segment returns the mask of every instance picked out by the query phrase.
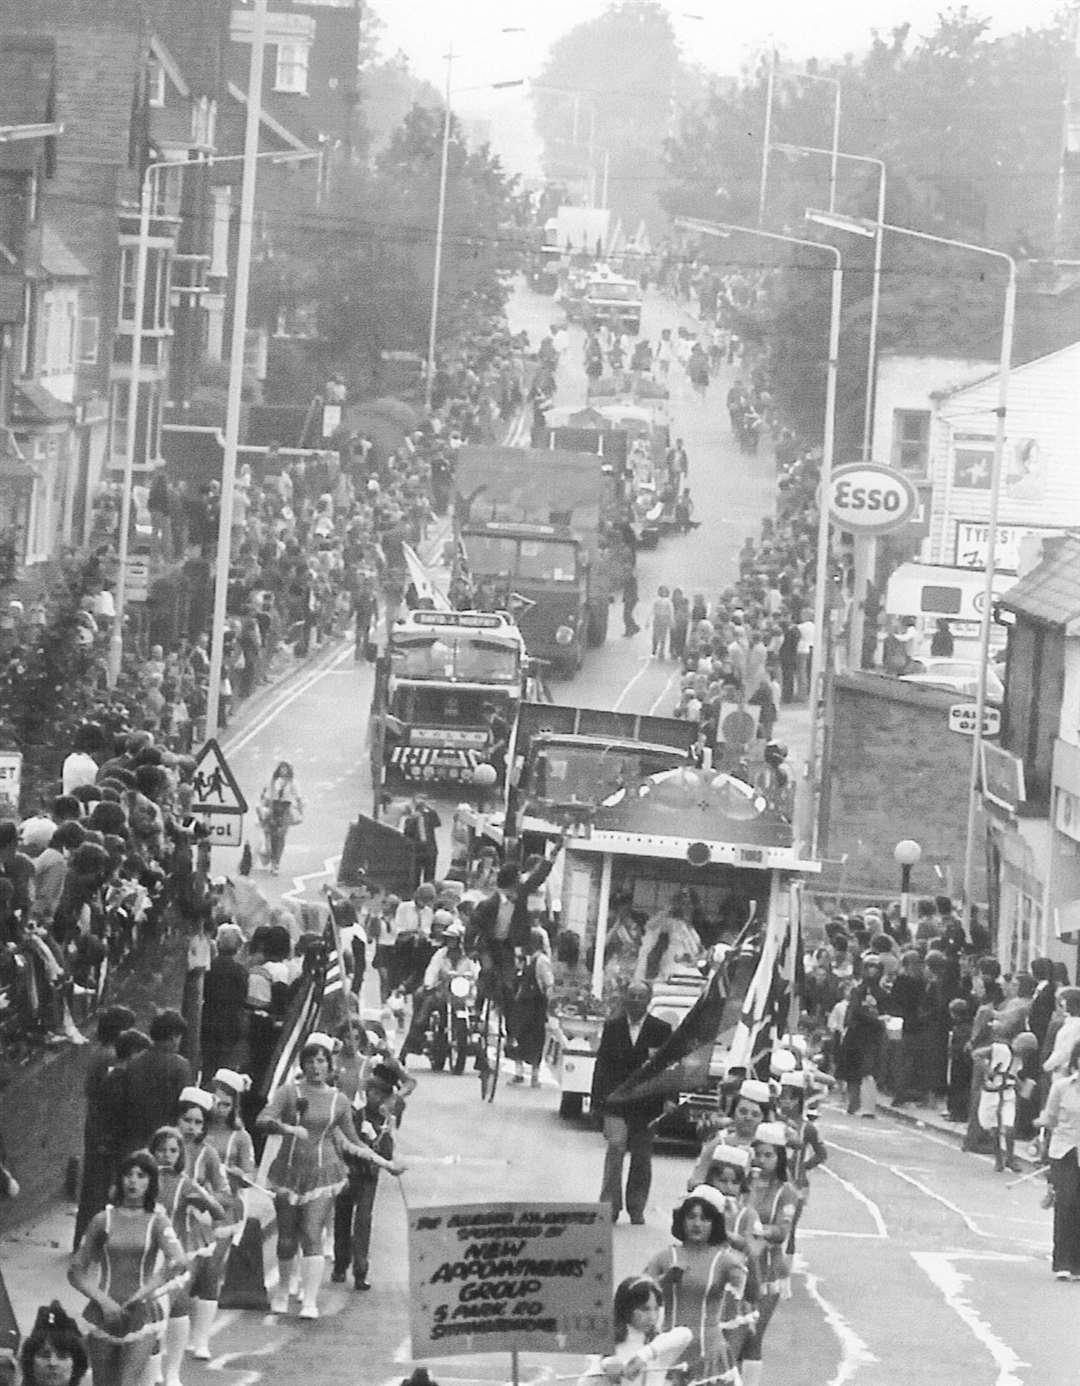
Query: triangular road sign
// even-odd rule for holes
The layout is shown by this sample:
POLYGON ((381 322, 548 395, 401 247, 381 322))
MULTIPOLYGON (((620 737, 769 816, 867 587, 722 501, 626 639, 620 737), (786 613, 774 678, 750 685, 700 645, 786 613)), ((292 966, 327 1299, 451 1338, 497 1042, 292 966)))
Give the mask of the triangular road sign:
POLYGON ((216 739, 212 738, 205 743, 197 758, 193 779, 194 795, 192 805, 192 812, 204 814, 242 815, 247 811, 248 805, 216 739))

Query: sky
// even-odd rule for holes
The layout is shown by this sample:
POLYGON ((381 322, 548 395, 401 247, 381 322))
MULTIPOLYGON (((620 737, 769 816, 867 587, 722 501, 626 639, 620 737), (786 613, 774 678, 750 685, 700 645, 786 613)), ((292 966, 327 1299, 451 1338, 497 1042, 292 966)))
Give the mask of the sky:
MULTIPOLYGON (((453 72, 454 108, 462 113, 481 111, 494 118, 494 146, 516 170, 530 160, 528 103, 523 88, 496 93, 484 89, 491 83, 536 77, 551 45, 560 34, 604 12, 608 7, 604 0, 371 0, 371 7, 384 22, 383 50, 388 54, 401 48, 416 73, 442 88, 445 80, 445 55, 452 44, 455 54, 453 72), (500 32, 520 27, 521 33, 500 32)), ((908 20, 916 34, 932 31, 939 13, 952 7, 947 0, 752 0, 737 5, 718 0, 663 0, 686 58, 711 71, 736 76, 772 41, 784 59, 835 58, 865 49, 875 28, 886 32, 908 20)), ((1062 0, 970 0, 969 10, 992 19, 994 32, 1007 32, 1045 23, 1061 8, 1062 0)))

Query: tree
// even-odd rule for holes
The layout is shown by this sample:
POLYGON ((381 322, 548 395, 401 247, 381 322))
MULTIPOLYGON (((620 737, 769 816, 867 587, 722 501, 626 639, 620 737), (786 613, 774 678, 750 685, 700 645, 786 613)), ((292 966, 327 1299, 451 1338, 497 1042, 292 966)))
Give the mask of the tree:
POLYGON ((592 183, 599 203, 606 157, 610 204, 629 235, 642 219, 657 228, 660 210, 656 196, 663 178, 663 144, 671 129, 675 105, 701 93, 700 78, 681 60, 669 13, 653 0, 622 0, 596 19, 578 25, 555 41, 533 92, 537 129, 544 143, 544 171, 552 181, 592 183))
MULTIPOLYGON (((443 122, 443 113, 414 104, 371 171, 359 170, 338 191, 334 214, 321 229, 310 231, 302 250, 262 265, 253 301, 264 318, 286 304, 306 304, 318 325, 317 339, 307 344, 314 373, 324 376, 338 369, 364 389, 379 389, 379 362, 384 351, 426 352, 433 279, 443 122)), ((449 341, 502 311, 509 295, 511 278, 523 261, 529 203, 487 148, 469 150, 456 121, 452 121, 448 157, 447 190, 440 285, 439 342, 449 341)))
MULTIPOLYGON (((1060 142, 1060 115, 1069 52, 1063 24, 991 40, 985 22, 963 9, 941 16, 936 32, 913 46, 906 26, 875 38, 863 59, 809 70, 841 81, 843 94, 842 149, 881 158, 889 171, 887 220, 935 234, 1003 248, 1050 246, 1053 228, 1060 142)), ((887 241, 878 348, 995 357, 1002 284, 983 261, 894 237, 887 241)), ((762 66, 734 91, 714 87, 706 101, 686 114, 677 139, 667 146, 664 206, 672 213, 756 225, 767 72, 762 66)), ((778 392, 791 417, 812 435, 820 435, 829 290, 828 275, 791 256, 795 270, 771 275, 766 300, 739 323, 745 336, 768 343, 778 392)), ((860 439, 871 290, 872 242, 840 233, 845 276, 838 405, 838 442, 853 455, 860 439)), ((770 155, 766 227, 813 238, 802 212, 827 200, 829 159, 818 156, 791 156, 775 150, 770 155)), ((771 139, 777 144, 829 146, 832 87, 782 73, 777 82, 771 139)), ((870 165, 840 162, 837 210, 864 218, 876 215, 877 173, 870 165)))

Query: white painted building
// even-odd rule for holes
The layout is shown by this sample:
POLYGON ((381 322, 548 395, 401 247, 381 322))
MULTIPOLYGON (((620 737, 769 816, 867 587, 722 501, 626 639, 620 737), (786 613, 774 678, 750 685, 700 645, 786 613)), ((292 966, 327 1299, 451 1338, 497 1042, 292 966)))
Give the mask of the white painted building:
MULTIPOLYGON (((1003 572, 1023 573, 1037 557, 1040 538, 1080 524, 1080 342, 1011 370, 996 563, 1003 572)), ((992 371, 979 380, 946 390, 940 384, 930 446, 931 511, 929 536, 922 556, 928 562, 984 569, 998 386, 998 372, 992 371)))
POLYGON ((937 431, 936 396, 984 377, 993 365, 988 359, 946 357, 884 353, 877 360, 871 457, 877 462, 897 468, 915 481, 928 478, 930 461, 935 448, 937 431))

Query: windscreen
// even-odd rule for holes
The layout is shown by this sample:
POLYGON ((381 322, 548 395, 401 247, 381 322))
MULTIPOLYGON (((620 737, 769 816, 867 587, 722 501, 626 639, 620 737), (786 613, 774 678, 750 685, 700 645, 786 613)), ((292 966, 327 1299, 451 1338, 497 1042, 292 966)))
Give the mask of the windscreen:
POLYGON ((597 804, 626 786, 640 783, 649 776, 685 763, 685 755, 674 749, 667 751, 644 748, 567 745, 549 743, 539 746, 531 764, 526 791, 529 795, 555 803, 597 804))
POLYGON ((508 695, 486 690, 459 690, 437 687, 399 686, 392 695, 390 709, 392 715, 408 726, 479 728, 485 725, 483 710, 486 705, 494 704, 504 716, 509 715, 510 701, 508 695))
POLYGON ((636 286, 629 284, 615 283, 608 281, 595 281, 590 284, 588 292, 590 297, 608 301, 639 301, 640 293, 636 286))
POLYGON ((476 634, 448 628, 429 634, 394 637, 391 652, 392 673, 402 678, 417 679, 450 680, 463 682, 516 684, 520 678, 520 645, 515 641, 500 640, 489 634, 476 634))
POLYGON ((500 577, 528 579, 537 581, 573 583, 576 579, 576 552, 573 543, 556 540, 468 534, 465 540, 470 570, 478 577, 500 577))

